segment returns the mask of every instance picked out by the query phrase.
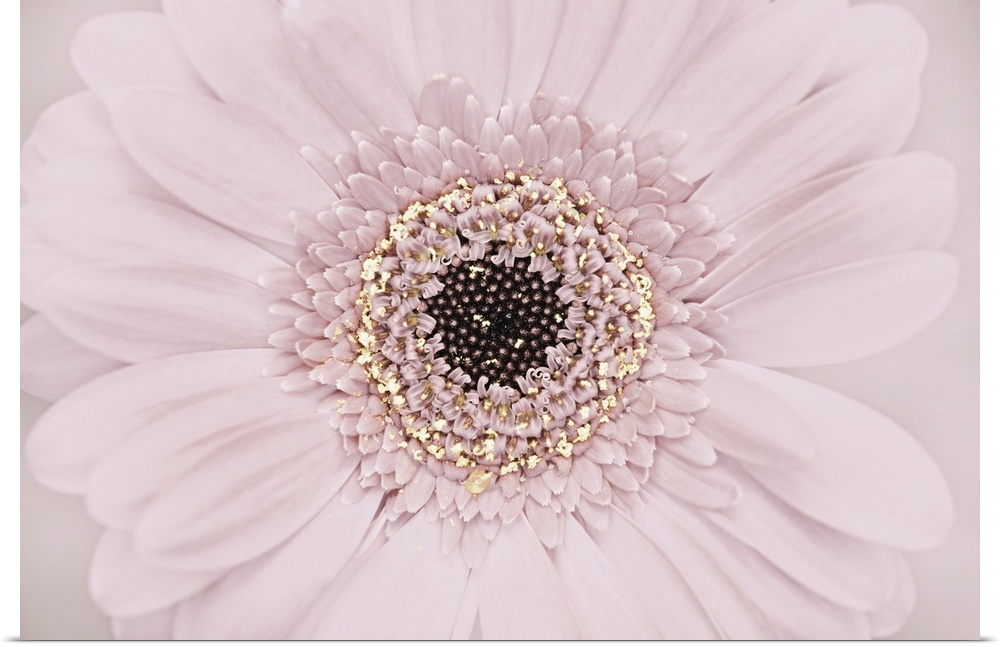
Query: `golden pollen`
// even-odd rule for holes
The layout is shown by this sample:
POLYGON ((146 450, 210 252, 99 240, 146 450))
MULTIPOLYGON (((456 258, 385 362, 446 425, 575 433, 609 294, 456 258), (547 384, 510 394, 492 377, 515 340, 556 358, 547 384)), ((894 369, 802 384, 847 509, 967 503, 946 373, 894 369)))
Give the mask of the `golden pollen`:
POLYGON ((490 483, 493 472, 489 472, 479 469, 471 472, 465 482, 465 487, 468 492, 475 495, 481 493, 486 490, 490 483))

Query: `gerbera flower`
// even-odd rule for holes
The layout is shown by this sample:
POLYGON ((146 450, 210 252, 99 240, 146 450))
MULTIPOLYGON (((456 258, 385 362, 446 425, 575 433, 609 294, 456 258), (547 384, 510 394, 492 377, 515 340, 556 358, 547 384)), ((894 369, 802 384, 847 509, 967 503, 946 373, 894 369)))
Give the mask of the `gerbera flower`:
POLYGON ((24 328, 25 388, 58 401, 36 425, 26 451, 33 473, 49 487, 85 495, 89 514, 109 527, 93 560, 91 591, 122 637, 467 637, 478 617, 484 637, 864 637, 895 632, 912 606, 912 583, 900 550, 930 549, 946 536, 953 514, 947 488, 927 454, 898 426, 857 402, 768 368, 838 363, 880 352, 916 333, 946 307, 957 264, 940 250, 954 212, 954 179, 948 163, 923 152, 896 156, 915 116, 923 39, 903 13, 830 2, 555 5, 262 2, 166 2, 165 13, 108 15, 80 30, 72 55, 90 89, 52 107, 24 148, 24 301, 39 312, 24 328), (907 36, 858 57, 857 36, 875 28, 907 36))

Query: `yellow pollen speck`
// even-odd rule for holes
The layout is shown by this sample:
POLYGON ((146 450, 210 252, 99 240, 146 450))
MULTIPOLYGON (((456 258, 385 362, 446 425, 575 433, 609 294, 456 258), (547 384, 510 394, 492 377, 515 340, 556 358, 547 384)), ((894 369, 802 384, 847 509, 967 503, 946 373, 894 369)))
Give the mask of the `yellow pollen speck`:
POLYGON ((465 481, 465 489, 471 494, 476 495, 486 490, 490 483, 493 474, 484 470, 473 470, 465 481))

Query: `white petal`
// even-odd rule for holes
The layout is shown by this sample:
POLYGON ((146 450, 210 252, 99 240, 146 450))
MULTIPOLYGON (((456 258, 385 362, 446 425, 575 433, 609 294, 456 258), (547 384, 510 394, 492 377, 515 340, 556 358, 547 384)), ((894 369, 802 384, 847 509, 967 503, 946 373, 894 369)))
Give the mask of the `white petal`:
POLYGON ((847 264, 777 283, 749 294, 719 309, 729 321, 713 333, 731 359, 768 366, 813 366, 854 360, 886 350, 910 338, 924 328, 940 314, 951 300, 958 279, 958 265, 953 256, 935 251, 912 251, 847 264))
POLYGON ((21 388, 37 397, 54 402, 81 385, 124 365, 120 362, 80 346, 53 326, 44 315, 35 315, 21 326, 21 388))
POLYGON ((249 282, 212 270, 176 264, 148 264, 108 263, 76 267, 52 275, 42 286, 43 310, 57 327, 80 344, 126 362, 143 361, 174 354, 230 348, 267 348, 268 336, 281 327, 281 320, 268 312, 268 306, 275 300, 271 293, 249 282))
POLYGON ((96 17, 90 20, 76 31, 70 52, 74 67, 88 86, 104 98, 116 89, 138 85, 168 87, 198 94, 212 94, 182 53, 171 31, 169 23, 162 14, 147 12, 123 12, 96 17))
POLYGON ((290 212, 294 210, 315 213, 329 207, 335 197, 330 189, 299 156, 295 148, 239 111, 212 100, 172 91, 152 89, 132 89, 116 93, 111 103, 114 122, 127 150, 146 172, 191 206, 224 225, 280 242, 293 243, 290 212))
POLYGON ((808 516, 853 536, 907 550, 925 550, 936 546, 947 536, 954 519, 954 508, 946 482, 930 456, 904 429, 875 411, 849 398, 805 381, 770 370, 731 362, 727 369, 751 379, 779 394, 812 426, 818 441, 817 458, 798 469, 779 471, 746 464, 746 470, 776 496, 808 516))

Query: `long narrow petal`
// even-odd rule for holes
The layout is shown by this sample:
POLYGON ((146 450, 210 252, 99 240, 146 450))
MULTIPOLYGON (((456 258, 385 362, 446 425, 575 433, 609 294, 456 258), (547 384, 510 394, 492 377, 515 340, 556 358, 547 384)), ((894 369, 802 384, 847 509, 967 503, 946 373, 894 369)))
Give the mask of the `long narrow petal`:
POLYGON ((150 503, 136 527, 135 546, 138 555, 152 564, 182 570, 198 570, 231 566, 244 562, 276 546, 296 532, 333 497, 353 471, 358 461, 345 456, 341 441, 330 431, 328 415, 315 413, 265 425, 220 447, 199 462, 197 470, 191 471, 150 503))
POLYGON ((193 93, 210 95, 211 92, 188 61, 175 40, 167 19, 161 14, 149 12, 123 12, 97 17, 87 22, 76 32, 70 52, 74 67, 88 86, 103 98, 119 88, 141 85, 173 88, 193 93))
POLYGON ((919 100, 918 80, 908 72, 897 68, 876 68, 848 78, 816 94, 762 126, 725 160, 690 198, 709 207, 723 226, 730 224, 758 205, 804 182, 839 169, 897 152, 909 134, 916 117, 919 100))
POLYGON ((42 166, 22 182, 30 201, 42 199, 53 196, 112 196, 129 195, 151 198, 167 202, 177 202, 175 198, 148 176, 122 149, 108 148, 60 156, 42 166))
POLYGON ((54 103, 41 113, 32 130, 31 139, 39 154, 49 161, 56 159, 61 156, 89 151, 121 148, 106 109, 96 94, 88 90, 73 94, 54 103))
POLYGON ((154 567, 136 557, 132 544, 132 534, 114 530, 106 530, 95 551, 91 565, 89 579, 89 589, 94 600, 105 613, 112 616, 133 616, 147 614, 170 606, 200 591, 223 575, 220 571, 181 572, 154 567))
POLYGON ((144 361, 175 354, 230 348, 266 348, 268 336, 281 327, 281 319, 267 311, 274 299, 272 294, 259 286, 220 272, 187 265, 160 263, 106 263, 75 267, 52 275, 42 286, 43 305, 46 313, 57 327, 82 345, 127 362, 144 361))
POLYGON ((953 256, 937 251, 912 251, 847 264, 777 283, 749 294, 719 309, 730 320, 713 333, 732 359, 767 366, 814 366, 854 360, 881 352, 910 338, 923 329, 940 314, 951 300, 958 280, 958 265, 953 256))
POLYGON ((21 326, 21 388, 37 397, 54 402, 76 388, 124 365, 119 361, 81 346, 55 328, 43 314, 32 317, 21 326))
POLYGON ((569 607, 557 573, 549 555, 524 517, 520 516, 511 523, 503 527, 489 547, 483 562, 473 573, 480 592, 479 612, 483 638, 487 640, 550 639, 571 639, 580 637, 580 629, 569 607), (519 577, 511 577, 511 573, 530 574, 530 585, 519 577), (518 618, 519 622, 511 622, 511 618, 518 618), (546 613, 537 613, 544 608, 546 613))
POLYGON ((290 59, 280 19, 282 9, 279 3, 268 0, 216 0, 208 3, 197 0, 166 0, 164 10, 182 48, 202 77, 225 102, 259 116, 276 129, 287 133, 291 140, 300 145, 310 145, 330 150, 339 150, 350 144, 349 131, 338 127, 301 81, 290 59))
POLYGON ((224 225, 280 242, 293 243, 290 211, 297 210, 316 213, 329 206, 335 198, 331 190, 298 155, 296 148, 259 125, 244 113, 213 100, 173 91, 153 89, 130 89, 115 94, 111 107, 115 125, 127 150, 146 172, 194 208, 224 225))
POLYGON ((379 489, 373 487, 358 501, 346 506, 336 496, 297 533, 271 552, 233 570, 219 582, 198 596, 180 605, 174 627, 178 639, 277 639, 286 637, 299 617, 309 606, 317 595, 336 577, 355 551, 373 518, 383 496, 379 489))
POLYGON ((34 477, 47 486, 63 492, 83 494, 93 465, 137 430, 142 425, 156 418, 161 410, 171 407, 178 400, 195 396, 212 389, 224 389, 252 379, 259 379, 265 366, 279 354, 275 349, 242 349, 177 356, 128 367, 112 372, 82 386, 57 402, 39 418, 25 444, 25 459, 34 477))
POLYGON ((660 110, 652 116, 647 128, 679 129, 688 133, 687 144, 671 162, 673 168, 693 181, 700 179, 718 166, 739 144, 764 123, 805 96, 816 81, 832 54, 834 38, 845 12, 842 2, 832 0, 825 2, 778 2, 755 14, 707 45, 700 56, 691 62, 663 98, 660 110))
POLYGON ((781 395, 812 426, 818 441, 817 457, 802 467, 792 470, 774 470, 746 464, 745 469, 776 496, 808 516, 855 537, 908 550, 926 550, 939 544, 947 535, 954 520, 954 506, 943 476, 931 457, 906 431, 884 416, 850 398, 805 381, 770 370, 729 361, 727 370, 744 376, 781 395))

